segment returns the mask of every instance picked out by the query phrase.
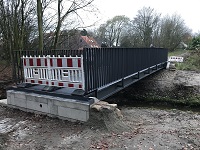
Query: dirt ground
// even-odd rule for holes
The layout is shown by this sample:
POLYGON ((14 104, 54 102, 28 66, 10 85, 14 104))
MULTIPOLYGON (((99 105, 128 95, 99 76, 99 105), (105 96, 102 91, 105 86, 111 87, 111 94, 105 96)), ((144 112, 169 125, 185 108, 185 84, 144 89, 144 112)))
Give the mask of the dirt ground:
MULTIPOLYGON (((92 111, 89 121, 85 123, 79 122, 71 122, 36 114, 27 113, 0 105, 0 150, 48 150, 93 150, 97 149, 104 150, 180 150, 200 150, 200 111, 195 112, 189 111, 183 111, 176 109, 159 109, 148 107, 132 107, 123 105, 119 107, 124 118, 118 118, 112 113, 107 112, 103 113, 92 111)), ((171 95, 171 91, 166 89, 173 89, 174 81, 178 84, 183 83, 184 88, 194 86, 197 92, 200 90, 199 74, 193 72, 169 72, 165 70, 148 78, 141 81, 138 85, 157 92, 158 93, 168 91, 171 95), (179 76, 174 80, 177 73, 179 76), (195 78, 198 82, 194 81, 195 78)), ((141 94, 145 95, 143 88, 139 90, 137 86, 135 87, 131 87, 110 98, 107 101, 128 101, 126 94, 129 99, 132 95, 141 94)), ((174 93, 176 97, 176 92, 174 93)))
POLYGON ((108 149, 119 150, 125 149, 132 150, 186 150, 200 150, 200 113, 188 112, 173 109, 171 110, 163 110, 148 108, 122 107, 120 108, 124 117, 120 121, 124 126, 117 133, 112 127, 117 127, 115 123, 112 122, 112 119, 106 121, 105 117, 96 117, 95 112, 91 113, 93 115, 87 123, 74 122, 64 121, 47 117, 24 112, 2 106, 0 106, 0 149, 6 149, 11 150, 15 149, 22 150, 27 150, 31 149, 41 150, 56 149, 54 150, 71 149, 79 150, 92 149, 99 149, 104 150, 108 149), (103 120, 99 118, 104 118, 103 120))

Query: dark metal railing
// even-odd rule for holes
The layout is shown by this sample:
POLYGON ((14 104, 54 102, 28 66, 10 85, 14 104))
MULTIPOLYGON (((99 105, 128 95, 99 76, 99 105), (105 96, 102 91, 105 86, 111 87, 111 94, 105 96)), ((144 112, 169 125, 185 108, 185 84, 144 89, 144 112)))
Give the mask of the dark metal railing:
POLYGON ((31 50, 21 51, 14 51, 13 54, 14 61, 13 66, 15 74, 14 79, 16 83, 23 82, 23 64, 21 58, 23 55, 26 56, 52 55, 56 56, 60 55, 61 56, 67 55, 65 56, 79 56, 83 54, 84 73, 85 79, 85 92, 88 93, 92 92, 115 81, 120 80, 128 76, 150 67, 167 61, 167 57, 168 53, 167 49, 159 48, 86 48, 82 50, 46 50, 42 52, 38 51, 31 50))
POLYGON ((92 92, 108 84, 124 78, 128 76, 153 66, 167 61, 168 51, 167 49, 159 48, 85 48, 83 51, 84 72, 85 74, 85 89, 86 93, 92 92))

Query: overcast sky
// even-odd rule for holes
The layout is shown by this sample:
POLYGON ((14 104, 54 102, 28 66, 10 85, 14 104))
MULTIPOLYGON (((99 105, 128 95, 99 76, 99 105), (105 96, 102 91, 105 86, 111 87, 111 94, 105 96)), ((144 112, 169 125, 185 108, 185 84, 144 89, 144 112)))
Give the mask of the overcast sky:
POLYGON ((155 9, 157 13, 161 13, 163 17, 167 14, 171 15, 172 14, 176 13, 182 17, 185 21, 186 25, 191 29, 193 30, 193 33, 198 32, 200 32, 200 0, 186 0, 188 1, 180 0, 95 0, 94 2, 95 6, 99 9, 100 13, 99 15, 98 13, 98 19, 101 19, 100 24, 105 22, 107 20, 117 15, 125 15, 131 19, 133 19, 136 15, 138 10, 145 6, 147 7, 151 6, 150 7, 155 9))

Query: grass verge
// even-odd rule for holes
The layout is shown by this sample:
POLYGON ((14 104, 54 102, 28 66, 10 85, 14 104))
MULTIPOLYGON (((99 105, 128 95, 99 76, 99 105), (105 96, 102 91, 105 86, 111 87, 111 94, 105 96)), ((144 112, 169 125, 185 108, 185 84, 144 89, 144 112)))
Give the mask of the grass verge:
POLYGON ((189 51, 187 50, 180 49, 170 52, 168 52, 168 56, 177 56, 185 53, 189 51))
POLYGON ((190 52, 190 57, 189 57, 182 63, 178 63, 176 64, 176 68, 179 70, 183 70, 196 71, 200 71, 200 52, 196 51, 192 52, 190 52))

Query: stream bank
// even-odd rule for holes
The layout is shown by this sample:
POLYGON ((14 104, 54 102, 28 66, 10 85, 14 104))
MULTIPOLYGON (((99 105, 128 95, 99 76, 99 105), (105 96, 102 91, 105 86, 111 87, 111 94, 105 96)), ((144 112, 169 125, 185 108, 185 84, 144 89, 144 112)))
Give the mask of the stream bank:
POLYGON ((183 71, 177 70, 173 71, 165 70, 165 69, 151 75, 140 81, 130 86, 111 97, 106 100, 111 103, 116 103, 120 106, 125 106, 123 105, 130 106, 155 107, 166 108, 179 108, 184 110, 188 110, 192 109, 198 111, 200 107, 200 73, 192 71, 183 71))

